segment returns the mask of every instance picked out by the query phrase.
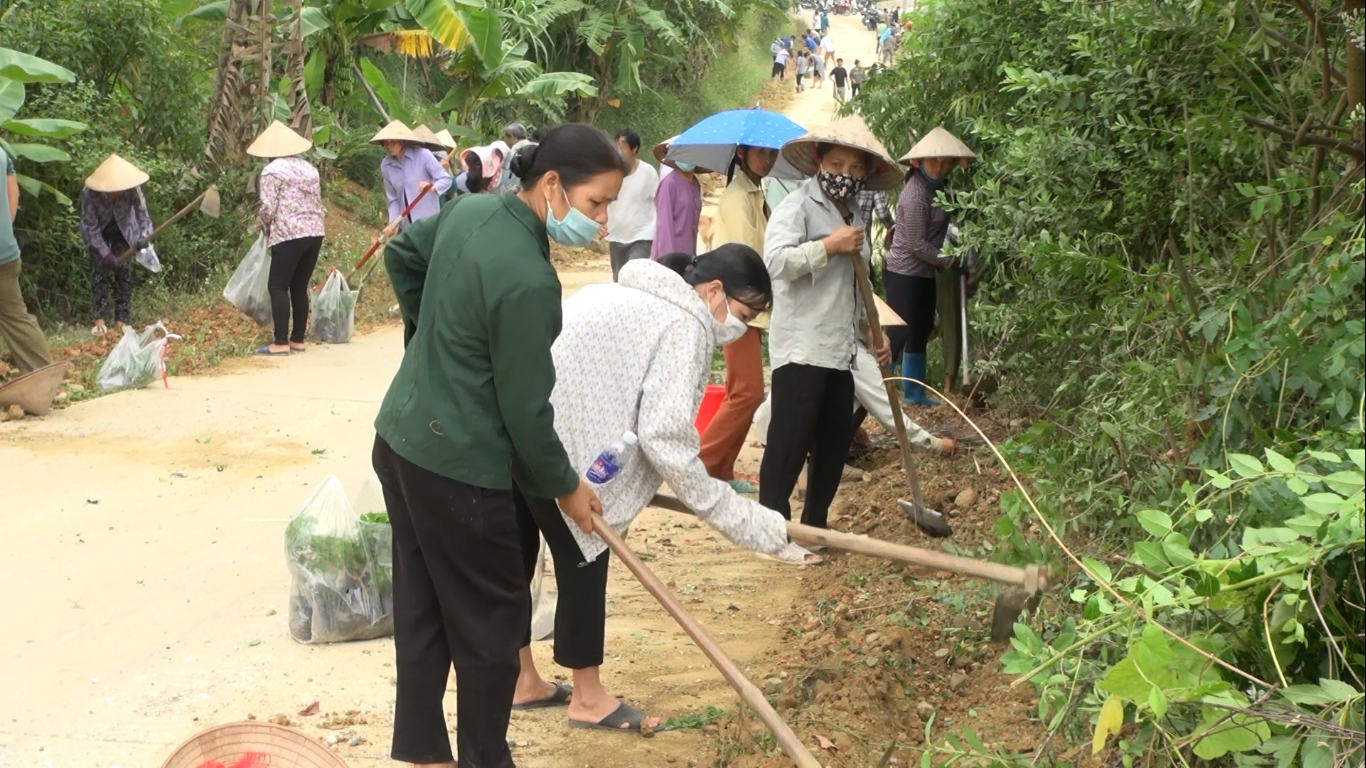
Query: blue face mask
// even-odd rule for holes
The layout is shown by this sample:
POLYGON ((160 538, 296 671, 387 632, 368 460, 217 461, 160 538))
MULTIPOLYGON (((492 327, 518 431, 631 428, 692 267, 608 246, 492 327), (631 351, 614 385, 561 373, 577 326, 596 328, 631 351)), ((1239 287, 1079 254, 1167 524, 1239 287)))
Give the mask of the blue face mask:
POLYGON ((546 225, 549 236, 557 242, 570 247, 585 247, 592 242, 600 228, 599 224, 573 206, 562 188, 568 212, 563 219, 557 219, 547 200, 547 214, 546 225))
POLYGON ((696 167, 694 164, 680 161, 675 161, 675 167, 679 170, 685 172, 690 172, 694 171, 696 167))

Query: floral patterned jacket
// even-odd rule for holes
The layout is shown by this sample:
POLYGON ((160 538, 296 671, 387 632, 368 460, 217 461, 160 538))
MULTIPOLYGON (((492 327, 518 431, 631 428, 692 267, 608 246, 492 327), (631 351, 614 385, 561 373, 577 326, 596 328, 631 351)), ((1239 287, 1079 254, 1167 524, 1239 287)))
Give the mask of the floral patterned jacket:
POLYGON ((324 209, 321 197, 319 174, 313 165, 298 156, 274 159, 261 172, 259 187, 259 218, 263 230, 268 233, 268 244, 272 246, 293 239, 325 235, 324 209))

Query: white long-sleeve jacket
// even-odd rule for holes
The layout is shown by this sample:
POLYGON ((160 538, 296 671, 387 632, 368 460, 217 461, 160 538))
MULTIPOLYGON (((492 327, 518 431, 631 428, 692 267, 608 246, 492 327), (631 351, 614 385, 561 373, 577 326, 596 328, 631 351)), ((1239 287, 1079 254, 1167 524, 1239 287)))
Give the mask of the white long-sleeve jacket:
MULTIPOLYGON (((779 514, 737 494, 727 483, 710 477, 698 454, 701 441, 693 423, 707 382, 714 345, 711 315, 696 291, 674 271, 651 260, 633 260, 622 267, 617 284, 586 286, 563 304, 563 330, 552 348, 557 381, 551 399, 555 412, 555 427, 575 467, 585 472, 596 456, 630 430, 637 434, 639 449, 614 480, 600 491, 605 521, 623 533, 664 482, 686 506, 728 539, 741 546, 767 553, 779 552, 787 543, 786 522, 779 514)), ((565 518, 587 560, 596 559, 607 547, 596 535, 586 534, 565 518)))

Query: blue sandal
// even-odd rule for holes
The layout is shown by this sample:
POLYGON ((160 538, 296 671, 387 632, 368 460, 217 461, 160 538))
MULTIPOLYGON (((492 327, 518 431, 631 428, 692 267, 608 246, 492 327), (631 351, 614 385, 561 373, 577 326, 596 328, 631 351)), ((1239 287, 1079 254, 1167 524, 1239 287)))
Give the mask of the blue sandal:
POLYGON ((273 351, 267 346, 263 346, 255 351, 254 354, 260 356, 287 356, 291 353, 289 351, 277 352, 273 351))

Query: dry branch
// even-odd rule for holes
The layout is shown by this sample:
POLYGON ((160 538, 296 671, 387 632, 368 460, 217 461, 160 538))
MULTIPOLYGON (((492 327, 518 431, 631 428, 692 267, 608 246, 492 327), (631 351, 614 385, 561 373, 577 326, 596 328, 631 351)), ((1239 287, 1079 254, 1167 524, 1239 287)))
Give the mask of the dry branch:
MULTIPOLYGON (((1359 146, 1343 140, 1311 133, 1304 136, 1302 140, 1302 146, 1321 147, 1333 150, 1347 154, 1359 162, 1366 160, 1366 152, 1359 146)), ((1297 130, 1283 127, 1265 120, 1246 115, 1243 120, 1249 125, 1293 141, 1297 139, 1297 130)))

